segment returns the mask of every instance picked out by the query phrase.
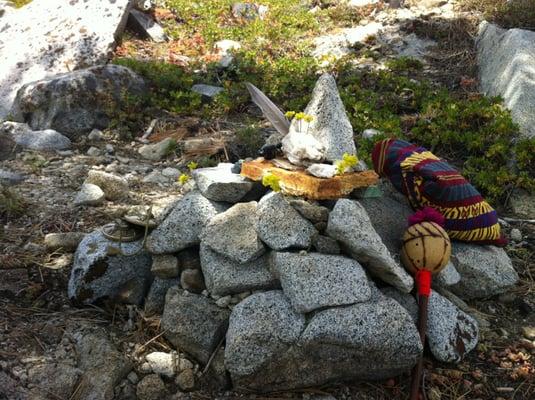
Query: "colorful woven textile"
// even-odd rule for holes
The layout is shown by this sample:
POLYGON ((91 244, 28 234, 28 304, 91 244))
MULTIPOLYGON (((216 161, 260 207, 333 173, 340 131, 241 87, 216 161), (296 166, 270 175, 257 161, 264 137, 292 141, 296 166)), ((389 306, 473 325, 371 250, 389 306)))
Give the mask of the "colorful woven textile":
POLYGON ((387 177, 398 190, 406 195, 414 209, 419 210, 426 206, 430 206, 441 212, 445 219, 445 229, 451 238, 458 240, 502 245, 507 243, 501 234, 496 211, 487 203, 476 189, 455 169, 446 162, 440 159, 426 149, 398 139, 386 139, 376 144, 372 154, 372 158, 375 170, 380 176, 387 177))

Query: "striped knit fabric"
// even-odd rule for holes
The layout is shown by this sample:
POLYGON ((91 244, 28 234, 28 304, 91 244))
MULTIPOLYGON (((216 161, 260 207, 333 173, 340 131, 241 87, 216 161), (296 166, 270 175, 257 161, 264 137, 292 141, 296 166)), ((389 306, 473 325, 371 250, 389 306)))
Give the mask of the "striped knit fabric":
POLYGON ((407 196, 413 208, 419 210, 426 206, 430 206, 441 212, 445 218, 445 229, 451 238, 457 240, 500 245, 504 245, 506 241, 501 234, 496 211, 487 203, 476 189, 454 168, 425 149, 404 141, 395 139, 386 139, 376 144, 372 154, 372 158, 375 170, 380 176, 387 177, 398 190, 407 196))

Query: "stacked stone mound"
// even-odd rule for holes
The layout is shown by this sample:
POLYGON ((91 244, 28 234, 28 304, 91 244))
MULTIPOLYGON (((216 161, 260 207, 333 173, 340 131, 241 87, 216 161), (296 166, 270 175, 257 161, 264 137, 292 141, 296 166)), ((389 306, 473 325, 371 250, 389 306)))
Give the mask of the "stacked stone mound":
MULTIPOLYGON (((78 247, 69 287, 70 297, 88 304, 106 296, 141 305, 145 294, 145 311, 162 314, 162 329, 166 338, 180 351, 188 353, 203 365, 214 355, 220 362, 219 375, 229 372, 234 388, 265 392, 318 385, 341 380, 389 378, 411 369, 423 351, 415 325, 417 307, 412 295, 413 281, 400 264, 399 251, 407 217, 412 211, 386 191, 383 197, 354 200, 342 199, 321 204, 270 192, 231 171, 231 164, 221 164, 217 167, 198 170, 193 173, 197 187, 177 202, 162 223, 150 233, 144 250, 141 242, 121 244, 110 242, 98 232, 88 235, 78 247)), ((454 243, 453 262, 436 280, 437 285, 469 298, 493 295, 507 290, 518 278, 505 252, 496 248, 454 243)), ((434 290, 429 305, 428 337, 431 353, 440 361, 457 362, 478 343, 478 329, 476 321, 434 290)))

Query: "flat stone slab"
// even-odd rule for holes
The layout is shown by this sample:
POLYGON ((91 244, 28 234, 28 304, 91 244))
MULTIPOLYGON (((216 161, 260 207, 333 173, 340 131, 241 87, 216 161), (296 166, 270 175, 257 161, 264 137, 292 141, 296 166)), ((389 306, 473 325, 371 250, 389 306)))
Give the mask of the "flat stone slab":
POLYGON ((260 257, 247 263, 241 264, 217 253, 212 250, 207 246, 201 244, 200 251, 201 265, 204 276, 207 289, 211 294, 223 296, 240 293, 250 290, 257 290, 275 288, 279 286, 277 279, 269 272, 266 256, 260 257))
POLYGON ((314 200, 337 199, 349 195, 354 189, 374 185, 378 179, 378 175, 372 170, 344 174, 330 178, 321 178, 315 177, 309 174, 304 170, 291 171, 276 167, 272 162, 260 158, 253 161, 242 163, 241 175, 255 181, 261 181, 264 175, 270 173, 278 178, 282 193, 294 196, 300 196, 314 200))
POLYGON ((131 1, 121 0, 84 1, 48 0, 44 1, 34 1, 23 7, 6 13, 0 20, 0 75, 3 81, 0 85, 0 117, 4 117, 8 114, 17 91, 23 84, 43 79, 56 74, 105 63, 109 58, 117 39, 124 29, 131 1))
POLYGON ((307 313, 323 307, 347 305, 368 301, 371 296, 371 290, 364 270, 357 261, 345 257, 315 253, 310 253, 302 255, 296 253, 274 252, 269 259, 281 283, 284 294, 288 297, 294 309, 300 313, 307 313))
POLYGON ((231 171, 233 164, 229 163, 220 163, 217 167, 197 169, 193 171, 192 175, 199 189, 204 196, 215 201, 221 201, 235 203, 239 201, 252 189, 255 184, 249 180, 231 171))
POLYGON ((535 63, 535 32, 521 29, 502 29, 483 20, 479 27, 478 37, 476 41, 480 80, 482 91, 489 96, 499 96, 503 98, 505 106, 511 110, 513 121, 518 124, 522 133, 529 138, 535 136, 535 79, 534 75, 535 63))

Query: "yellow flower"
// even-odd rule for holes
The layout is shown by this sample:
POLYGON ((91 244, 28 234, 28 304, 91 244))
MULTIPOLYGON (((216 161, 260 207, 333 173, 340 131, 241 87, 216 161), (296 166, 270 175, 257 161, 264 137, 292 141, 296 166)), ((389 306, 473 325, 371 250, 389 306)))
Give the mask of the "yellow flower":
POLYGON ((298 112, 300 113, 295 114, 295 118, 298 120, 300 120, 304 119, 305 115, 303 112, 298 112))
POLYGON ((190 179, 190 176, 186 174, 182 174, 178 179, 179 183, 182 185, 186 184, 190 179))
POLYGON ((278 192, 281 190, 280 185, 279 183, 280 179, 274 175, 270 173, 266 173, 262 178, 262 184, 267 187, 270 187, 274 192, 278 192))
POLYGON ((344 153, 342 159, 343 160, 337 160, 333 163, 336 167, 337 174, 340 175, 346 172, 351 168, 357 165, 358 161, 358 157, 355 155, 351 155, 347 153, 344 153))
POLYGON ((290 119, 294 117, 296 113, 295 111, 289 111, 285 113, 285 116, 290 119))
POLYGON ((187 164, 188 169, 191 171, 192 171, 198 168, 198 164, 194 161, 191 161, 191 162, 187 164))
POLYGON ((307 115, 304 116, 304 120, 308 123, 312 122, 314 118, 312 115, 305 114, 307 115))

